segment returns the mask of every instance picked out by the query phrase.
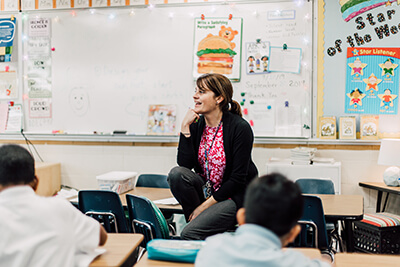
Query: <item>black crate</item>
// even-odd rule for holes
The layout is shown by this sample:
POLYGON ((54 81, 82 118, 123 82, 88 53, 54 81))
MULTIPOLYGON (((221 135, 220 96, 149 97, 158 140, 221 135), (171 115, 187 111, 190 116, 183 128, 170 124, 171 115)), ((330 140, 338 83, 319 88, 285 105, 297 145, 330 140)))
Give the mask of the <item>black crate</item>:
POLYGON ((354 244, 355 250, 359 252, 363 252, 379 254, 400 254, 400 226, 379 227, 374 225, 369 224, 361 221, 355 221, 354 224, 354 244))

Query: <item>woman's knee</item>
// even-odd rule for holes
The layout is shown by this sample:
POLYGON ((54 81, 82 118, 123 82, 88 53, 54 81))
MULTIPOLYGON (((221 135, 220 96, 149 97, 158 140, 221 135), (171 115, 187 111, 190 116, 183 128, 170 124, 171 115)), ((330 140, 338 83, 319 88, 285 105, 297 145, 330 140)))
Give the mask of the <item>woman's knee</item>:
POLYGON ((172 168, 169 173, 167 178, 168 182, 170 185, 171 187, 171 184, 175 184, 177 182, 179 183, 182 179, 183 168, 185 167, 175 166, 177 167, 172 168))
POLYGON ((187 224, 185 228, 182 230, 180 235, 181 239, 186 240, 202 240, 201 235, 200 237, 198 233, 195 228, 194 230, 192 226, 191 228, 190 222, 189 224, 187 224))

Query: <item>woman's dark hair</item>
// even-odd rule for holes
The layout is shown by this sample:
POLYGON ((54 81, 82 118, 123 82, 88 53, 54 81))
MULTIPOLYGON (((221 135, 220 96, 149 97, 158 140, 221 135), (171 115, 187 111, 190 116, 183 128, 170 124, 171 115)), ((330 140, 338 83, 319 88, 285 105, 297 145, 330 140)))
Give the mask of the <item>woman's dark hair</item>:
POLYGON ((199 89, 206 90, 210 90, 214 93, 216 97, 221 96, 223 97, 223 101, 221 101, 219 105, 221 110, 224 112, 229 111, 235 114, 242 116, 241 108, 239 103, 232 99, 233 95, 233 89, 232 84, 228 78, 220 74, 213 73, 211 74, 204 74, 197 79, 196 84, 199 89))

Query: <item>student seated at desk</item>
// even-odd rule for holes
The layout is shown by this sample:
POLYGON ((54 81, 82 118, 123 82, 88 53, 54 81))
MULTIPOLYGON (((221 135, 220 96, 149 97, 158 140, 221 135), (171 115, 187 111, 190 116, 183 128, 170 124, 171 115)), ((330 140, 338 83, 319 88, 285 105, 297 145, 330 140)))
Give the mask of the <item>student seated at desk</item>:
POLYGON ((17 145, 2 145, 0 151, 0 265, 10 267, 25 267, 88 266, 93 259, 93 251, 99 245, 104 245, 107 239, 107 234, 102 226, 95 220, 83 214, 66 200, 58 197, 43 197, 36 195, 34 191, 37 187, 39 181, 35 175, 34 160, 30 153, 25 149, 17 145))
POLYGON ((206 239, 206 244, 198 253, 195 264, 196 267, 216 266, 221 267, 227 266, 231 267, 240 266, 263 267, 268 266, 291 267, 332 266, 327 262, 315 259, 313 260, 308 258, 299 252, 291 250, 282 250, 282 248, 293 241, 299 233, 301 229, 297 222, 301 218, 303 211, 303 200, 299 187, 285 177, 279 174, 274 173, 272 174, 263 176, 252 181, 246 191, 244 203, 244 208, 239 209, 237 213, 237 219, 240 225, 234 234, 229 233, 219 234, 206 239))

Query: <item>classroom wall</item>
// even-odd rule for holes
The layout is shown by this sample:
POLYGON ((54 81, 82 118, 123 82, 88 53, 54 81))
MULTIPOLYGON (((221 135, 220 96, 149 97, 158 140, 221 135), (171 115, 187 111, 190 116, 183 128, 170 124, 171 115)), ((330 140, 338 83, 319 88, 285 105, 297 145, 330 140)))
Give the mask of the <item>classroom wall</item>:
MULTIPOLYGON (((62 184, 71 186, 80 189, 88 189, 97 187, 96 175, 102 174, 111 171, 135 171, 141 173, 149 172, 156 173, 167 173, 172 167, 176 165, 176 147, 144 146, 139 146, 95 145, 91 146, 85 145, 59 145, 43 144, 45 145, 34 145, 44 161, 55 162, 61 162, 62 184)), ((376 190, 363 189, 357 185, 359 181, 382 181, 382 174, 386 167, 377 165, 379 150, 318 150, 317 155, 321 157, 331 157, 342 163, 342 194, 359 194, 364 196, 364 212, 375 212, 376 196, 376 190)), ((259 148, 255 147, 253 151, 253 159, 259 170, 260 174, 264 174, 266 161, 271 157, 290 158, 290 149, 270 148, 259 148)), ((387 210, 400 215, 400 198, 391 195, 387 210)))

